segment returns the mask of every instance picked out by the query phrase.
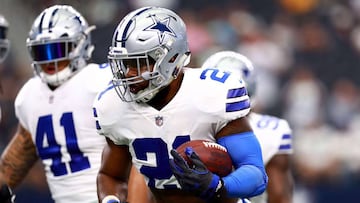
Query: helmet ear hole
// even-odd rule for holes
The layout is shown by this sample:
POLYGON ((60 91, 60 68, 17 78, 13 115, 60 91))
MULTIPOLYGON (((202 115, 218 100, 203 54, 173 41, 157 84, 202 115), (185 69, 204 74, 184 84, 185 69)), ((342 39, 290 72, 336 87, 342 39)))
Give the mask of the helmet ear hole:
POLYGON ((176 60, 179 54, 177 52, 173 57, 172 56, 168 62, 170 63, 174 63, 176 60))
POLYGON ((154 60, 150 55, 148 58, 149 59, 149 63, 150 65, 154 65, 156 62, 155 58, 154 60))

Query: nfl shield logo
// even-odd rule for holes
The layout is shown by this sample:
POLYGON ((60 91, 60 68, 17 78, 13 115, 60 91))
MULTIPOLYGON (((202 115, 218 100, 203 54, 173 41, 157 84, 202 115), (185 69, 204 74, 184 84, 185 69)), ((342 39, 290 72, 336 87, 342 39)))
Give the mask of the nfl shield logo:
POLYGON ((157 126, 162 126, 163 124, 163 117, 161 116, 156 116, 155 118, 155 122, 157 126))

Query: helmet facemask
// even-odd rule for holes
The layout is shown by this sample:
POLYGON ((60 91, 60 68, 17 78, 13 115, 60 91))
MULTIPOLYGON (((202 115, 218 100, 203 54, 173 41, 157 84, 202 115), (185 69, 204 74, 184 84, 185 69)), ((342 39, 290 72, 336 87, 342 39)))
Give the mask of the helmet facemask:
POLYGON ((108 58, 114 76, 113 83, 118 94, 120 98, 124 101, 128 102, 135 101, 142 102, 146 102, 152 99, 160 89, 168 84, 171 80, 166 80, 165 76, 159 72, 159 67, 161 63, 166 55, 166 49, 156 48, 155 49, 140 53, 133 53, 129 54, 121 53, 125 49, 116 50, 116 47, 111 47, 108 58), (149 81, 148 86, 136 93, 132 93, 130 90, 130 86, 136 84, 142 83, 145 81, 149 81), (127 72, 129 71, 127 65, 131 63, 131 67, 137 67, 137 75, 132 77, 126 77, 127 72))

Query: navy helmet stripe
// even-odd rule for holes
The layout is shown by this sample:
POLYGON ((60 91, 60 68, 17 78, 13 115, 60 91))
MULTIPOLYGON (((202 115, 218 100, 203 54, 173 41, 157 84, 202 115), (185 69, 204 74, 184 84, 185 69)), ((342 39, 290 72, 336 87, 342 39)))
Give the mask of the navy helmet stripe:
POLYGON ((49 29, 52 28, 53 24, 52 26, 53 20, 53 18, 59 9, 58 8, 56 9, 52 12, 51 17, 49 23, 48 29, 49 27, 49 29))
POLYGON ((42 33, 42 26, 44 18, 46 13, 44 12, 42 16, 41 17, 40 23, 38 28, 39 30, 38 29, 39 33, 42 33))
POLYGON ((251 100, 247 99, 242 101, 230 103, 226 103, 226 112, 231 112, 238 111, 250 108, 250 101, 251 100))
POLYGON ((132 24, 133 20, 130 20, 128 24, 126 26, 123 32, 123 34, 121 40, 121 47, 125 47, 125 42, 127 33, 131 24, 132 24))
POLYGON ((129 30, 130 26, 131 25, 133 21, 132 19, 137 16, 146 11, 147 10, 148 10, 152 7, 149 7, 145 8, 141 10, 133 16, 126 26, 125 25, 125 29, 124 29, 121 41, 121 46, 124 47, 125 47, 125 43, 128 30, 129 30))
POLYGON ((96 119, 98 117, 96 108, 93 107, 93 115, 96 119))

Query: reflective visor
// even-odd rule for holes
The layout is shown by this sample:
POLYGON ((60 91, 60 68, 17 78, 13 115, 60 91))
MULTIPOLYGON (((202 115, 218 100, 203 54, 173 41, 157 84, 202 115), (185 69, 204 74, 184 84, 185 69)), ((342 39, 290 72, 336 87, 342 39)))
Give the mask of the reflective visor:
POLYGON ((68 56, 68 54, 71 50, 71 42, 57 42, 55 43, 44 44, 36 45, 30 45, 29 49, 31 56, 34 61, 46 61, 64 58, 68 56))
POLYGON ((8 30, 4 27, 0 26, 0 39, 6 39, 6 32, 8 30))

